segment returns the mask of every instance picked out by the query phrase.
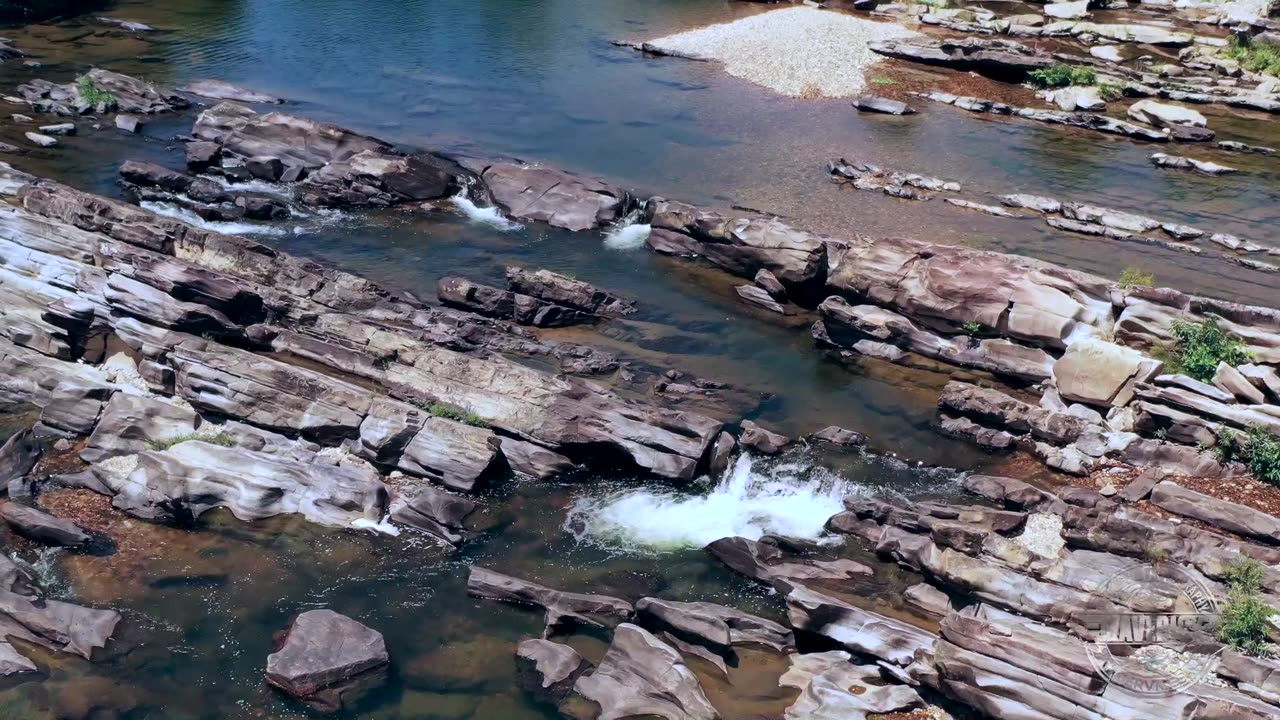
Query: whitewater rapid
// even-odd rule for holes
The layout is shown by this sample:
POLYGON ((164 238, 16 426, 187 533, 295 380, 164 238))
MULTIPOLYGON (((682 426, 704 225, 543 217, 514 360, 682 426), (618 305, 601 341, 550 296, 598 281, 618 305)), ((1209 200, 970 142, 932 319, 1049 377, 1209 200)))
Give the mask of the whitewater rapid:
POLYGON ((767 533, 820 541, 827 539, 824 528, 828 518, 842 510, 844 497, 865 492, 864 487, 829 470, 800 462, 767 465, 744 454, 716 484, 700 496, 666 489, 627 489, 600 496, 583 495, 570 508, 563 528, 580 541, 632 552, 661 552, 702 547, 722 537, 738 536, 756 540, 767 533))
POLYGON ((465 189, 450 199, 457 210, 473 222, 491 227, 500 231, 509 232, 521 230, 524 226, 504 216, 497 207, 482 207, 476 204, 467 194, 465 189))

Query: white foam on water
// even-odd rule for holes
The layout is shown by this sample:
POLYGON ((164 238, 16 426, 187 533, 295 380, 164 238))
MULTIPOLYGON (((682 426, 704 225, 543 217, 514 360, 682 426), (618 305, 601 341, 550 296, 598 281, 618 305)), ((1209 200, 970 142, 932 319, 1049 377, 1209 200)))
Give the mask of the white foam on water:
POLYGON ((292 199, 294 194, 291 187, 261 180, 233 181, 219 175, 204 175, 203 177, 211 180, 230 192, 248 192, 274 196, 286 199, 292 199))
POLYGON ((497 207, 480 207, 466 195, 466 190, 451 198, 451 201, 458 210, 472 221, 481 224, 506 232, 521 230, 524 226, 505 217, 497 207))
POLYGON ((351 527, 357 529, 362 529, 391 536, 400 536, 400 530, 388 521, 377 522, 364 518, 357 518, 351 522, 351 527))
POLYGON ((824 541, 826 520, 843 510, 844 497, 864 492, 864 488, 828 470, 799 462, 766 466, 744 454, 708 493, 697 495, 662 489, 629 489, 600 497, 582 496, 571 506, 563 528, 581 541, 636 552, 662 552, 690 548, 700 548, 720 538, 734 536, 756 539, 767 533, 824 541))
POLYGON ((633 224, 620 225, 605 234, 604 247, 615 250, 629 250, 643 247, 651 232, 651 226, 647 224, 633 224))
POLYGON ((204 219, 187 209, 171 203, 148 201, 143 201, 140 206, 160 215, 176 219, 202 229, 230 235, 264 235, 277 236, 286 234, 291 231, 286 227, 255 223, 210 221, 204 219))

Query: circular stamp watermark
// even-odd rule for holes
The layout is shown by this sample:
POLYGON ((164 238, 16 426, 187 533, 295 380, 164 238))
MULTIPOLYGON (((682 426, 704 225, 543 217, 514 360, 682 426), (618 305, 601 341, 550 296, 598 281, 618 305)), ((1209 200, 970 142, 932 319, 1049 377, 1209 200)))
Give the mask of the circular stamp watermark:
POLYGON ((1124 611, 1092 612, 1081 617, 1095 639, 1085 647, 1094 668, 1104 680, 1133 694, 1150 697, 1170 697, 1215 676, 1222 647, 1213 641, 1219 620, 1219 607, 1213 592, 1198 578, 1177 564, 1161 562, 1131 568, 1111 577, 1096 593, 1124 607, 1124 611))

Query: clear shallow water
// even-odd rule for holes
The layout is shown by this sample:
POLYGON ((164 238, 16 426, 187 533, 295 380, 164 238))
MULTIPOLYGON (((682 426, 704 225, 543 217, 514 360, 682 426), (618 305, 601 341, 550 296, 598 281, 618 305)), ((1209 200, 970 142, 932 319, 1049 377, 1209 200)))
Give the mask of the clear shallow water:
MULTIPOLYGON (((644 39, 764 9, 750 3, 710 0, 181 0, 163 3, 123 0, 115 13, 166 28, 151 42, 90 36, 71 44, 52 42, 76 29, 45 27, 7 33, 42 56, 41 76, 65 80, 92 62, 173 85, 208 76, 289 97, 291 111, 333 121, 416 147, 512 155, 605 176, 646 191, 698 202, 735 202, 780 212, 799 224, 833 232, 909 234, 944 242, 979 242, 1115 276, 1126 265, 1143 266, 1165 284, 1274 305, 1277 279, 1171 252, 1051 234, 1038 222, 1015 223, 957 211, 937 202, 911 204, 867 193, 841 192, 827 182, 823 164, 837 154, 959 180, 980 191, 1033 192, 1107 204, 1266 240, 1278 213, 1276 160, 1231 158, 1251 173, 1222 181, 1157 171, 1148 164, 1149 146, 983 118, 931 105, 909 121, 859 116, 842 101, 793 102, 724 75, 713 64, 647 59, 608 41, 644 39)), ((48 678, 0 685, 0 717, 33 720, 67 716, 200 719, 298 717, 262 684, 261 671, 275 634, 300 610, 325 605, 385 632, 395 661, 390 680, 353 717, 499 720, 551 717, 516 690, 512 654, 516 641, 542 632, 538 614, 465 598, 466 565, 479 563, 566 589, 723 602, 777 617, 781 602, 709 561, 696 545, 726 529, 751 533, 781 524, 814 535, 845 487, 926 496, 953 492, 952 475, 837 453, 788 457, 781 469, 759 461, 737 479, 679 494, 627 478, 593 478, 580 485, 509 483, 486 497, 493 529, 453 557, 407 533, 398 538, 318 529, 290 518, 250 525, 216 514, 196 533, 121 520, 122 549, 108 559, 60 554, 53 573, 61 593, 125 612, 124 638, 99 664, 42 655, 48 678), (564 531, 574 508, 609 509, 609 528, 589 535, 564 531), (664 512, 700 519, 705 511, 717 513, 701 527, 673 533, 664 512)), ((395 212, 298 218, 262 240, 431 298, 437 278, 454 273, 501 284, 505 264, 549 267, 629 295, 641 302, 639 314, 592 331, 559 331, 552 336, 605 346, 633 361, 730 383, 756 399, 744 413, 780 431, 799 435, 835 423, 867 432, 873 447, 925 463, 971 468, 986 458, 929 430, 941 376, 837 365, 813 350, 805 317, 789 321, 751 314, 731 293, 735 281, 713 270, 631 248, 641 230, 575 235, 539 226, 509 227, 491 212, 462 203, 419 218, 395 212)), ((17 164, 99 192, 117 193, 116 168, 126 158, 181 163, 174 135, 189 132, 193 114, 155 119, 140 137, 84 132, 54 151, 32 151, 17 164)), ((704 674, 708 690, 731 718, 778 715, 786 697, 734 701, 731 687, 704 674)), ((877 564, 877 576, 854 589, 867 602, 891 604, 910 574, 877 564)), ((1273 131, 1208 111, 1223 137, 1274 145, 1273 131)), ((733 677, 740 687, 769 687, 772 669, 733 677)), ((0 67, 7 88, 33 74, 12 62, 0 67)), ((605 649, 598 641, 575 637, 574 644, 595 660, 605 649)), ((40 560, 9 536, 5 545, 40 560)), ((831 550, 872 561, 850 547, 831 550)))

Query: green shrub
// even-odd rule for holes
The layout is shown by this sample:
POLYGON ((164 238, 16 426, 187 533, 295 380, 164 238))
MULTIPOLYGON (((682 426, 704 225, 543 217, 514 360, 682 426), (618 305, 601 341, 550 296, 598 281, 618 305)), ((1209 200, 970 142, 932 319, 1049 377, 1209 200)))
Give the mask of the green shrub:
POLYGON ((476 427, 488 427, 487 421, 477 415, 459 408, 441 403, 430 403, 422 406, 425 411, 434 416, 451 420, 476 427))
POLYGON ((225 433, 221 433, 214 435, 203 435, 195 433, 190 433, 147 444, 150 450, 160 452, 165 451, 179 444, 191 441, 201 441, 225 447, 233 447, 236 443, 231 436, 225 433))
POLYGON ((117 104, 115 96, 111 93, 97 87, 92 77, 85 75, 78 80, 78 94, 85 104, 95 108, 101 106, 109 109, 114 108, 117 104))
POLYGON ((1122 272, 1119 279, 1119 284, 1123 289, 1127 290, 1137 287, 1153 287, 1155 282, 1155 276, 1136 267, 1127 267, 1122 272))
POLYGON ((1241 433, 1227 427, 1222 427, 1217 434, 1217 441, 1213 449, 1215 454, 1221 462, 1230 462, 1240 459, 1245 456, 1245 449, 1241 442, 1241 433))
POLYGON ((1175 321, 1170 330, 1176 341, 1174 347, 1157 353, 1157 357, 1165 362, 1171 372, 1182 373, 1204 382, 1211 381, 1221 361, 1234 367, 1252 360, 1252 355, 1241 340, 1220 327, 1215 317, 1210 317, 1203 322, 1198 323, 1182 320, 1175 321))
POLYGON ((1260 427, 1254 427, 1249 431, 1248 466, 1251 472, 1260 480, 1275 485, 1280 485, 1280 438, 1260 427))
POLYGON ((979 322, 975 320, 971 320, 966 322, 962 325, 962 329, 965 334, 971 337, 976 337, 983 331, 983 325, 979 322))
POLYGON ((1095 71, 1090 67, 1060 64, 1048 68, 1030 71, 1027 75, 1031 84, 1038 88, 1056 88, 1072 86, 1091 86, 1097 84, 1097 76, 1095 71))
POLYGON ((1099 96, 1102 100, 1110 102, 1119 100, 1124 97, 1124 90, 1123 86, 1110 83, 1098 83, 1099 96))
POLYGON ((1269 654, 1270 644, 1271 619, 1276 611, 1257 597, 1264 575, 1263 566, 1257 561, 1252 559, 1234 561, 1227 572, 1227 581, 1229 586, 1228 599, 1221 613, 1218 630, 1219 640, 1248 655, 1260 656, 1269 654))
POLYGON ((1238 61, 1243 69, 1254 72, 1280 76, 1280 48, 1270 45, 1253 43, 1247 38, 1234 34, 1230 39, 1228 46, 1223 52, 1226 57, 1238 61))

